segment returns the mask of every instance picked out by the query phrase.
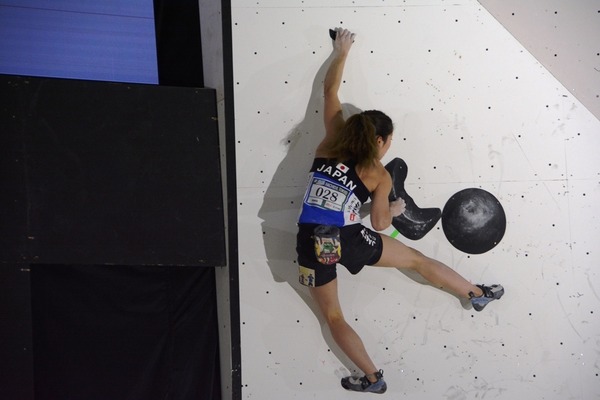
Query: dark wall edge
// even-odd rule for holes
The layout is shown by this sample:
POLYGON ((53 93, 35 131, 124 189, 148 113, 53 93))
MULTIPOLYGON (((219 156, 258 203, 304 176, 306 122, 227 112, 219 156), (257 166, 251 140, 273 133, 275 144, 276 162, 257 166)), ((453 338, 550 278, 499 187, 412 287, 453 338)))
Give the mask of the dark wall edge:
POLYGON ((235 131, 235 125, 233 63, 233 49, 231 0, 222 0, 223 41, 224 75, 224 92, 226 127, 227 182, 228 192, 229 251, 230 285, 230 298, 232 346, 232 385, 233 389, 232 400, 241 400, 242 396, 241 345, 239 280, 237 206, 236 154, 235 149, 236 138, 235 131))
POLYGON ((238 242, 236 161, 236 152, 233 65, 232 21, 231 4, 229 0, 199 0, 200 23, 202 42, 204 82, 206 87, 217 89, 217 106, 221 146, 221 162, 223 173, 222 179, 225 183, 223 187, 227 249, 227 266, 216 269, 216 279, 218 298, 221 358, 222 397, 225 400, 242 400, 242 390, 239 277, 238 242))

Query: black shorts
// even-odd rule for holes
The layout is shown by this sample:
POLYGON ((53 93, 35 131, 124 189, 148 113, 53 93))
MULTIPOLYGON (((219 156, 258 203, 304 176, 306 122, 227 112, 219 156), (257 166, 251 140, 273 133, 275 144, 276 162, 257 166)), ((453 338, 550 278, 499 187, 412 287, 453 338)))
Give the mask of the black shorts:
MULTIPOLYGON (((341 256, 339 263, 345 266, 350 273, 357 274, 366 265, 373 265, 379 261, 383 248, 381 236, 376 232, 360 224, 355 224, 340 228, 341 256)), ((296 248, 300 283, 306 286, 321 286, 337 278, 336 265, 323 265, 316 259, 313 234, 316 224, 298 224, 297 244, 296 248)))

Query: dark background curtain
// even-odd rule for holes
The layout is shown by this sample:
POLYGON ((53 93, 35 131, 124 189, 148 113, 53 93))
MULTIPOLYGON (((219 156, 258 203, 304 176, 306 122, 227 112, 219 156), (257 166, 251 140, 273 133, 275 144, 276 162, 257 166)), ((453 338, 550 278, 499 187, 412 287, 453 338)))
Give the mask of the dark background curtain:
POLYGON ((31 271, 35 391, 35 400, 78 399, 94 400, 121 399, 220 399, 218 339, 216 304, 214 285, 214 268, 153 266, 35 265, 31 271))
POLYGON ((0 400, 60 399, 221 399, 214 266, 225 264, 220 183, 220 173, 214 94, 210 103, 197 104, 167 86, 186 87, 191 98, 203 84, 202 57, 197 0, 176 1, 154 0, 159 90, 154 86, 51 80, 4 76, 0 100, 0 283, 0 400), (193 141, 200 144, 210 137, 211 145, 198 145, 206 154, 191 154, 185 134, 200 135, 193 141), (76 99, 64 90, 78 86, 94 90, 76 99), (187 124, 199 119, 213 124, 207 131, 187 124), (166 104, 154 110, 150 99, 159 99, 166 104), (125 93, 140 93, 136 102, 125 93), (50 131, 52 141, 39 140, 50 131), (39 83, 34 91, 23 90, 39 83), (183 161, 192 167, 178 168, 183 161), (195 165, 206 161, 210 168, 195 165), (118 202, 126 197, 137 201, 118 202), (129 210, 122 205, 137 205, 129 210))

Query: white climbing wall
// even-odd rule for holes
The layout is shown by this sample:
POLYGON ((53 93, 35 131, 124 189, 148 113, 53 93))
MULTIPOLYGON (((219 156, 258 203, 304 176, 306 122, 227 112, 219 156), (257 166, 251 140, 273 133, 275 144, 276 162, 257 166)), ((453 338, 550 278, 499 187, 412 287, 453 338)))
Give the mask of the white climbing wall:
MULTIPOLYGON (((389 389, 382 399, 596 399, 600 397, 600 211, 600 122, 476 0, 233 0, 232 13, 237 152, 243 399, 345 399, 366 396, 343 391, 338 382, 352 367, 335 346, 305 289, 298 285, 295 258, 295 223, 313 150, 323 134, 321 84, 332 46, 326 30, 341 25, 359 34, 347 62, 341 94, 346 110, 383 109, 395 122, 394 142, 383 163, 400 156, 409 166, 406 190, 420 207, 442 207, 453 194, 465 188, 482 188, 497 196, 507 216, 507 232, 497 247, 482 255, 468 255, 452 247, 444 235, 440 223, 420 241, 400 240, 450 265, 473 282, 503 283, 507 295, 478 314, 454 297, 419 282, 418 278, 395 270, 367 268, 354 277, 338 266, 340 296, 347 318, 362 337, 377 366, 384 370, 389 389)), ((587 7, 600 26, 600 6, 590 1, 572 4, 587 7)))
POLYGON ((598 118, 600 118, 600 45, 600 25, 599 20, 600 0, 531 0, 527 1, 517 0, 478 0, 482 5, 545 67, 580 101, 598 118))

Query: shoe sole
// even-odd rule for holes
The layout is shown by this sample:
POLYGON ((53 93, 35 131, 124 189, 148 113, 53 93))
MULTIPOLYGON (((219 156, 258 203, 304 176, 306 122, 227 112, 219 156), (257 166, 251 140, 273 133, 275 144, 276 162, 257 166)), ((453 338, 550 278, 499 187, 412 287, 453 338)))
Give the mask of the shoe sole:
POLYGON ((482 311, 491 301, 498 300, 504 295, 504 289, 503 287, 497 292, 493 293, 493 297, 489 298, 488 296, 486 299, 489 299, 485 304, 481 305, 472 302, 473 308, 477 311, 482 311))
POLYGON ((341 384, 343 388, 349 391, 356 392, 369 393, 382 394, 386 392, 387 390, 387 385, 385 385, 380 389, 376 390, 378 391, 362 390, 357 390, 353 389, 350 387, 345 386, 343 380, 341 384))

